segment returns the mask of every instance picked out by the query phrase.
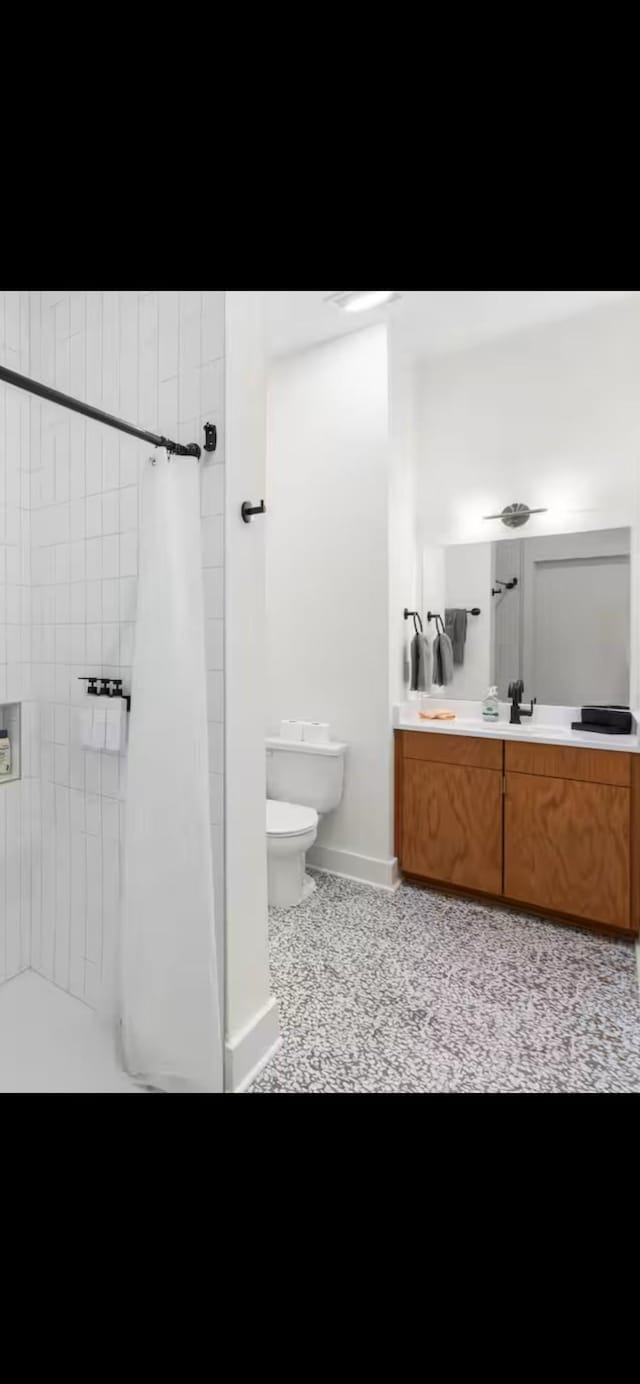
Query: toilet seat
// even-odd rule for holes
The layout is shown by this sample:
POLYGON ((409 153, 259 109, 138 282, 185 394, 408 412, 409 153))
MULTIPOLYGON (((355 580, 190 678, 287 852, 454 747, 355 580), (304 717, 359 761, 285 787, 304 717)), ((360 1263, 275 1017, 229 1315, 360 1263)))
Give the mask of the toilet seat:
POLYGON ((305 835, 309 831, 316 829, 318 824, 318 814, 314 809, 291 803, 267 799, 266 804, 266 828, 268 837, 277 838, 293 838, 305 835))

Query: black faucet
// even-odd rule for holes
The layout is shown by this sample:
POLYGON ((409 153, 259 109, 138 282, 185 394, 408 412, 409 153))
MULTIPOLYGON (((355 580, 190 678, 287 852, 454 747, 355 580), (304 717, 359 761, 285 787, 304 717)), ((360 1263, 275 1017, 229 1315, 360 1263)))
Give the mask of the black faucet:
POLYGON ((532 698, 530 709, 527 710, 520 706, 520 700, 524 692, 524 683, 519 679, 509 684, 508 690, 508 694, 511 699, 510 718, 510 724, 521 725, 521 716, 532 717, 536 698, 532 698))

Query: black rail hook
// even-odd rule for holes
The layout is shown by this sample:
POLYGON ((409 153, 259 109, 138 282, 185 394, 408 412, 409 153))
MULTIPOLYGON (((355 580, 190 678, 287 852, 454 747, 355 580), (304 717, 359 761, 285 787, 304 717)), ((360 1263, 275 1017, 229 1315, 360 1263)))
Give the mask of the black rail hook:
POLYGON ((413 618, 414 630, 416 634, 423 633, 423 625, 421 617, 417 611, 410 611, 405 607, 404 614, 404 618, 405 622, 408 618, 413 618))
POLYGON ((247 524, 251 522, 251 516, 265 514, 266 512, 266 508, 264 500, 262 500, 259 506, 252 506, 250 501, 243 502, 241 509, 241 514, 243 521, 247 524))

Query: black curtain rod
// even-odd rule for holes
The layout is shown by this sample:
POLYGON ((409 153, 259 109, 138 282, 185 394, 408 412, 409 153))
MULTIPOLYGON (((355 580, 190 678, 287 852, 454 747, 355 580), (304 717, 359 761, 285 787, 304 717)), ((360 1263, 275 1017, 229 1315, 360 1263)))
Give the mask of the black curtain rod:
MULTIPOLYGON (((201 448, 197 443, 181 444, 169 439, 138 428, 103 411, 21 374, 0 366, 0 379, 10 385, 43 398, 53 403, 76 412, 103 424, 150 443, 155 447, 163 447, 170 453, 175 455, 201 457, 201 448)), ((217 431, 214 425, 208 423, 204 425, 205 436, 204 449, 209 452, 216 449, 217 431)))

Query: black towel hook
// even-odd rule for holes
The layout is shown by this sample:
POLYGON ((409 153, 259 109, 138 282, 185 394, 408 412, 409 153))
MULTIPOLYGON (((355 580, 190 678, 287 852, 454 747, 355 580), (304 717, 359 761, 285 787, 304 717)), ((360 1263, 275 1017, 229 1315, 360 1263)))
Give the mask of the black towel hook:
POLYGON ((421 617, 417 611, 410 611, 405 607, 404 614, 404 618, 405 622, 408 618, 413 618, 414 630, 416 634, 423 634, 423 626, 421 617), (417 620, 418 624, 415 624, 417 620))

